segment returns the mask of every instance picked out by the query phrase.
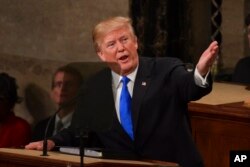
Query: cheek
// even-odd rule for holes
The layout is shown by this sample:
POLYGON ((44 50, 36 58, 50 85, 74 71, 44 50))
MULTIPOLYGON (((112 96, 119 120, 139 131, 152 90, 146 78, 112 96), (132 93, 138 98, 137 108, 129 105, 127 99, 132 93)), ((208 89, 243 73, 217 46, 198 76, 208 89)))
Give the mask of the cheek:
POLYGON ((56 101, 60 100, 59 99, 59 94, 60 96, 59 91, 55 90, 53 90, 51 94, 52 99, 54 99, 56 101))
POLYGON ((117 59, 116 58, 116 52, 114 51, 105 51, 103 54, 103 60, 105 61, 109 61, 117 59))

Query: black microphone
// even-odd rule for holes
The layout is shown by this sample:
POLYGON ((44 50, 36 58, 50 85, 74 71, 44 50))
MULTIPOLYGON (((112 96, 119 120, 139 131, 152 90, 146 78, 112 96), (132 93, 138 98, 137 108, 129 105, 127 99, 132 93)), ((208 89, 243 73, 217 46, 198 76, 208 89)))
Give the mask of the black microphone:
POLYGON ((69 101, 60 105, 59 106, 55 113, 51 116, 46 126, 45 133, 44 132, 43 148, 43 154, 40 156, 48 156, 47 151, 48 153, 47 146, 47 136, 48 130, 52 120, 56 115, 58 113, 63 109, 73 105, 75 102, 76 104, 77 98, 78 100, 78 96, 73 97, 70 101, 69 101))

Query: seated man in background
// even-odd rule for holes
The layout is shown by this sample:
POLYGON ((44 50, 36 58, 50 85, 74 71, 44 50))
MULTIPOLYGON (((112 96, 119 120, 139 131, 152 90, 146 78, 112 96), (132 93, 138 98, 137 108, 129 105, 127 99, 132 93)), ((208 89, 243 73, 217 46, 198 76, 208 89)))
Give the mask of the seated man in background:
POLYGON ((49 137, 56 134, 59 131, 66 127, 70 126, 73 113, 75 109, 76 96, 81 85, 83 80, 81 75, 79 71, 78 71, 72 67, 68 66, 65 66, 58 68, 53 75, 52 79, 51 92, 51 97, 59 109, 61 107, 60 111, 57 114, 45 119, 45 120, 40 121, 35 127, 33 131, 32 140, 34 141, 41 140, 43 139, 45 134, 45 130, 49 120, 52 119, 50 124, 48 128, 48 131, 47 136, 49 137))
MULTIPOLYGON (((249 76, 250 68, 250 56, 246 56, 246 57, 241 58, 237 63, 232 76, 232 81, 236 83, 249 84, 250 84, 250 74, 249 76)), ((245 19, 246 31, 248 42, 248 48, 250 48, 250 15, 249 13, 245 19)))
POLYGON ((11 76, 6 73, 0 73, 0 147, 18 147, 23 146, 29 142, 30 142, 31 134, 31 128, 28 122, 25 120, 19 117, 15 116, 14 111, 15 104, 21 102, 21 98, 19 97, 17 92, 18 86, 17 86, 15 78, 11 76))
MULTIPOLYGON (((79 95, 79 102, 70 127, 61 131, 55 136, 51 137, 48 141, 47 149, 51 150, 57 145, 79 146, 79 139, 77 133, 79 127, 86 131, 90 130, 89 137, 86 143, 86 147, 99 147, 113 152, 116 154, 122 153, 119 158, 126 156, 134 157, 140 159, 148 159, 177 162, 184 167, 203 167, 202 159, 194 143, 190 129, 190 124, 188 113, 188 102, 192 100, 196 100, 209 93, 212 88, 212 80, 209 70, 215 59, 218 51, 218 44, 215 40, 202 54, 196 67, 194 73, 186 71, 184 64, 178 58, 164 57, 142 57, 137 53, 138 45, 137 38, 134 32, 130 19, 126 17, 114 17, 103 21, 96 25, 93 31, 92 37, 97 54, 101 60, 107 64, 109 68, 105 68, 89 79, 84 86, 79 95)), ((26 145, 25 149, 35 149, 42 150, 43 146, 43 140, 26 145)))

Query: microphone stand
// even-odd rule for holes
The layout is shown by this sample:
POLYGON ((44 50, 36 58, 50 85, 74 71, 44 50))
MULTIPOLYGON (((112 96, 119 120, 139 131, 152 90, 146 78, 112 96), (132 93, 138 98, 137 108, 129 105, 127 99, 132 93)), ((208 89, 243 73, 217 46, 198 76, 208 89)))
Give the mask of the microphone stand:
POLYGON ((80 167, 84 167, 84 151, 85 145, 83 144, 85 144, 83 140, 83 135, 81 131, 80 136, 80 167))
POLYGON ((48 153, 47 147, 47 143, 48 145, 47 140, 47 136, 48 130, 52 120, 58 112, 60 112, 63 107, 61 106, 59 106, 59 107, 55 113, 51 116, 47 124, 45 131, 43 143, 43 152, 41 156, 48 156, 47 151, 48 153))
POLYGON ((84 150, 85 152, 85 147, 86 141, 84 140, 87 140, 89 136, 87 135, 89 134, 88 130, 80 130, 80 132, 78 134, 80 135, 78 136, 80 141, 79 151, 80 155, 79 153, 80 157, 80 167, 84 167, 84 154, 85 156, 84 150))
POLYGON ((51 116, 47 124, 45 131, 44 139, 43 144, 43 154, 40 156, 48 156, 47 151, 47 143, 48 145, 47 141, 47 137, 48 129, 50 125, 52 120, 56 115, 56 114, 62 110, 62 109, 66 109, 65 108, 70 106, 74 104, 76 101, 78 97, 79 96, 76 96, 74 97, 68 102, 64 104, 61 104, 58 108, 56 112, 51 116))

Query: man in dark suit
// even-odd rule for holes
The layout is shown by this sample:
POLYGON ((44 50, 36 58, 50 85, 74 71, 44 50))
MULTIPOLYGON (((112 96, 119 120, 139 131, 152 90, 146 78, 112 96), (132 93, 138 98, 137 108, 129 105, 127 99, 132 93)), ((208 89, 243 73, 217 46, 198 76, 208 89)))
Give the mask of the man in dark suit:
MULTIPOLYGON (((88 147, 99 147, 116 152, 125 152, 130 155, 141 158, 176 162, 185 167, 196 167, 203 166, 202 160, 196 148, 191 134, 187 106, 188 102, 192 100, 196 100, 209 93, 212 87, 212 83, 209 70, 215 58, 218 51, 218 46, 216 41, 212 42, 208 48, 203 52, 193 74, 186 71, 182 62, 175 58, 151 58, 139 57, 137 52, 138 46, 137 39, 135 35, 129 18, 119 17, 116 17, 103 21, 96 26, 93 31, 93 39, 96 51, 101 60, 106 63, 109 67, 99 72, 90 79, 84 87, 80 94, 80 98, 78 108, 75 112, 71 128, 64 131, 48 140, 48 148, 51 149, 56 145, 72 145, 76 144, 75 138, 76 132, 79 127, 95 131, 94 135, 90 135, 90 141, 86 142, 88 147), (131 105, 126 108, 122 99, 126 88, 132 98, 131 105), (131 112, 130 120, 126 116, 126 120, 129 126, 124 125, 124 108, 128 109, 127 113, 131 112)), ((43 143, 40 141, 28 144, 25 149, 36 149, 41 150, 43 143)))
POLYGON ((51 119, 51 121, 48 128, 47 135, 49 137, 54 135, 61 130, 70 126, 72 118, 73 113, 75 110, 75 106, 76 102, 74 100, 75 96, 76 97, 82 83, 82 78, 81 73, 72 67, 68 66, 62 66, 57 69, 54 73, 52 77, 51 92, 51 98, 60 110, 57 114, 53 114, 53 115, 43 120, 42 120, 36 124, 34 130, 33 128, 32 141, 36 141, 41 140, 44 138, 46 128, 50 119, 51 119), (65 106, 63 107, 61 109, 61 106, 65 106))
MULTIPOLYGON (((250 69, 250 55, 249 55, 242 58, 237 62, 234 70, 232 76, 232 82, 244 84, 250 84, 250 77, 249 73, 250 69)), ((248 48, 250 48, 250 13, 246 16, 245 20, 246 32, 248 43, 248 48)))

